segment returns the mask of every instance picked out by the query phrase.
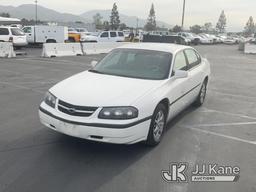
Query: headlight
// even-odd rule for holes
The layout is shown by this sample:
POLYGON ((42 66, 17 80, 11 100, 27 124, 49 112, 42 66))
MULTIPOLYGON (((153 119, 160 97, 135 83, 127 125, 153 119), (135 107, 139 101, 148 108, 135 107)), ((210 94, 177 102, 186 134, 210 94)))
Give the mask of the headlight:
POLYGON ((45 96, 44 102, 48 105, 52 107, 53 108, 55 108, 56 103, 56 99, 57 99, 54 95, 49 92, 47 92, 45 96))
POLYGON ((98 118, 103 119, 116 119, 120 120, 131 119, 138 117, 138 110, 134 107, 105 107, 107 108, 103 108, 100 112, 98 118))

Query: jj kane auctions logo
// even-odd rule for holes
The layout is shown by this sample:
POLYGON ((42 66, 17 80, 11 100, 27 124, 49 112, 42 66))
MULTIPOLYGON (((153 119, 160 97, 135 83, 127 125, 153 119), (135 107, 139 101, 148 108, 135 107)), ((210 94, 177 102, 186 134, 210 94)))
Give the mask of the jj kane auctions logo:
POLYGON ((231 167, 233 166, 221 166, 217 164, 201 164, 203 165, 196 164, 191 172, 190 177, 188 177, 188 172, 189 164, 187 163, 171 163, 169 167, 169 170, 163 170, 162 173, 162 178, 167 182, 179 182, 177 183, 189 182, 188 178, 193 182, 234 182, 238 181, 239 177, 240 169, 238 166, 231 167))

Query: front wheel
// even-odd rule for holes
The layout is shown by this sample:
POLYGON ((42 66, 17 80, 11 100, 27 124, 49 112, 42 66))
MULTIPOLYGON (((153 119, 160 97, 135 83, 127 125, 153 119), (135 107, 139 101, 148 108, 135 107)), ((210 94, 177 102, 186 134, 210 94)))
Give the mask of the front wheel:
POLYGON ((205 80, 202 85, 198 96, 195 102, 194 101, 194 105, 199 107, 200 106, 204 103, 207 91, 207 80, 205 80))
POLYGON ((156 108, 152 117, 149 131, 148 136, 146 142, 147 145, 151 146, 155 146, 159 144, 160 143, 165 129, 167 116, 167 111, 166 107, 162 104, 159 104, 156 108))

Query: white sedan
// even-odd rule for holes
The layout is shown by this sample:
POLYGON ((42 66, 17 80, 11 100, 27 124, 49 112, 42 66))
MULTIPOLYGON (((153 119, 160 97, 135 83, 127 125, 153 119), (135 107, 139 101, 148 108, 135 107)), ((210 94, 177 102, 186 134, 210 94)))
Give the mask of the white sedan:
POLYGON ((171 44, 145 43, 136 43, 132 44, 127 44, 112 51, 91 69, 73 76, 57 84, 49 90, 39 108, 39 114, 41 122, 46 126, 58 132, 68 135, 89 140, 119 144, 131 144, 143 141, 150 145, 157 145, 161 140, 166 127, 167 122, 180 112, 193 103, 198 106, 202 105, 205 99, 210 72, 210 66, 207 60, 201 57, 199 53, 193 48, 186 46, 171 44))

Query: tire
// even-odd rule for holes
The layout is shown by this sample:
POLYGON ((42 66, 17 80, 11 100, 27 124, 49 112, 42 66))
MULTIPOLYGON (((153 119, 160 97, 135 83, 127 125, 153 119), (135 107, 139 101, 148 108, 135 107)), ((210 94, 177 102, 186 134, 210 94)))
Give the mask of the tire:
POLYGON ((202 106, 205 100, 205 99, 207 92, 207 79, 205 79, 202 85, 198 96, 194 103, 194 107, 195 106, 199 107, 202 106))
POLYGON ((56 43, 56 40, 52 39, 49 39, 45 42, 48 43, 56 43))
POLYGON ((71 43, 72 43, 76 42, 74 38, 72 37, 71 37, 67 40, 71 43))
POLYGON ((149 146, 155 146, 159 144, 160 143, 164 133, 166 125, 167 114, 167 110, 165 106, 164 105, 160 103, 156 108, 153 115, 151 119, 151 122, 149 131, 147 139, 145 143, 149 146), (158 124, 158 128, 157 126, 158 124))

